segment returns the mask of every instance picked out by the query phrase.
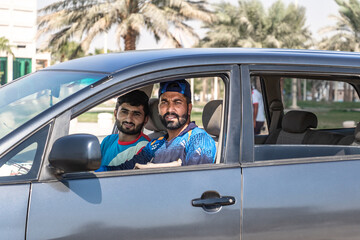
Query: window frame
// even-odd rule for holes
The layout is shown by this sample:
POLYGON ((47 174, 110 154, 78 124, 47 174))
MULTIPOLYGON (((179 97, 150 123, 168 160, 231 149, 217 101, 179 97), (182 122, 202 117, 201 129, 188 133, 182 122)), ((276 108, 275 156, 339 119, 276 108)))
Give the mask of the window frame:
POLYGON ((0 185, 5 184, 22 183, 26 183, 30 181, 34 181, 38 179, 39 173, 41 166, 44 154, 47 148, 47 144, 52 127, 52 123, 49 123, 44 126, 38 129, 24 139, 11 149, 1 156, 0 161, 5 163, 1 163, 1 167, 3 165, 10 159, 35 142, 39 143, 35 153, 34 160, 32 166, 30 170, 27 174, 22 175, 10 176, 6 176, 0 177, 0 185), (10 158, 5 161, 4 162, 3 158, 10 158))
MULTIPOLYGON (((107 176, 130 175, 146 174, 189 171, 225 168, 239 167, 239 143, 236 139, 239 135, 240 128, 237 130, 232 129, 229 125, 235 125, 239 126, 240 119, 228 117, 230 112, 241 113, 238 100, 232 98, 240 98, 239 94, 234 92, 238 91, 239 79, 239 65, 212 65, 210 66, 184 67, 179 67, 174 69, 152 72, 139 76, 130 77, 124 80, 121 73, 112 76, 114 84, 108 88, 91 96, 85 100, 75 105, 62 115, 55 119, 54 131, 50 142, 54 142, 55 139, 68 134, 69 124, 70 120, 76 117, 106 100, 127 92, 144 86, 148 84, 152 84, 167 80, 172 80, 180 78, 187 78, 213 76, 220 77, 223 81, 225 89, 224 103, 226 103, 223 109, 223 123, 222 130, 225 136, 219 140, 219 145, 222 153, 216 155, 221 158, 221 163, 223 160, 230 159, 223 164, 208 164, 192 166, 184 166, 180 168, 153 169, 139 170, 133 171, 129 170, 94 173, 90 172, 74 173, 65 174, 61 177, 68 179, 86 178, 107 176), (234 143, 228 144, 230 139, 235 139, 234 143), (62 128, 62 130, 57 130, 57 128, 62 128)), ((43 168, 47 165, 50 147, 45 156, 45 163, 43 168)), ((43 170, 44 176, 48 176, 49 169, 43 170)), ((48 178, 44 177, 44 180, 48 178)))
MULTIPOLYGON (((325 76, 330 79, 334 79, 342 77, 349 80, 349 81, 341 81, 351 84, 359 95, 360 77, 360 69, 356 68, 348 68, 332 66, 317 66, 281 65, 261 64, 248 66, 249 82, 251 75, 255 75, 260 76, 265 74, 270 75, 294 75, 294 77, 300 78, 304 76, 310 77, 325 76), (352 82, 358 81, 354 77, 358 78, 359 83, 355 86, 352 82), (352 77, 354 80, 350 81, 352 77)), ((249 167, 268 166, 279 165, 298 164, 309 163, 332 162, 340 161, 359 160, 360 158, 360 154, 348 155, 334 156, 304 157, 273 160, 269 160, 255 161, 255 153, 251 162, 241 161, 241 167, 249 167)), ((269 107, 267 102, 263 102, 267 112, 269 107)), ((320 145, 301 145, 308 147, 317 147, 320 145)), ((332 145, 323 145, 331 149, 332 145)), ((255 144, 253 144, 253 152, 255 152, 255 144)), ((344 146, 344 148, 351 148, 351 146, 344 146)), ((335 144, 334 148, 341 146, 335 144)), ((267 90, 264 87, 265 95, 267 90)), ((261 144, 256 147, 261 147, 261 144)), ((290 149, 293 146, 289 145, 290 149)), ((249 141, 253 143, 255 141, 249 141)))

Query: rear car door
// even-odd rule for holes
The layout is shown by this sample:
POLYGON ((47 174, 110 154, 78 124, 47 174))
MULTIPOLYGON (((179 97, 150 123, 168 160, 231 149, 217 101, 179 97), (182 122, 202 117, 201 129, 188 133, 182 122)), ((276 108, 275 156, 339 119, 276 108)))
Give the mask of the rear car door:
MULTIPOLYGON (((238 65, 232 66, 215 66, 177 69, 155 76, 151 75, 132 80, 133 84, 159 78, 166 78, 186 76, 216 74, 223 76, 226 82, 226 97, 224 101, 224 120, 223 129, 225 138, 219 143, 218 154, 221 163, 208 165, 188 166, 176 168, 118 171, 99 173, 76 173, 59 176, 59 180, 42 181, 33 184, 32 188, 27 229, 27 239, 208 239, 225 239, 234 240, 240 238, 241 198, 241 170, 239 162, 240 127, 241 123, 240 113, 241 109, 239 92, 240 86, 240 75, 238 65), (228 205, 221 206, 218 201, 224 197, 232 197, 228 205), (211 205, 211 201, 217 201, 215 205, 211 205)), ((54 129, 63 128, 66 124, 66 117, 60 116, 55 122, 54 129)), ((114 93, 109 92, 102 95, 108 96, 114 93)))
MULTIPOLYGON (((269 240, 278 239, 359 239, 360 233, 358 226, 360 222, 360 179, 359 175, 360 167, 360 146, 348 146, 336 144, 306 145, 308 144, 264 144, 254 145, 254 157, 242 159, 244 185, 243 192, 243 226, 242 239, 246 240, 259 239, 269 240)), ((312 68, 277 66, 268 66, 263 68, 256 66, 253 74, 263 74, 265 80, 272 79, 265 83, 266 89, 271 89, 268 84, 275 83, 275 79, 280 76, 289 78, 310 79, 314 82, 322 80, 340 81, 352 83, 355 87, 357 71, 351 76, 348 69, 324 68, 312 68)), ((350 130, 341 129, 334 133, 326 133, 330 134, 345 133, 350 130)), ((324 131, 317 131, 318 135, 324 134, 324 131)), ((315 111, 315 107, 307 111, 315 111)), ((329 90, 325 87, 321 91, 329 90)), ((312 129, 313 133, 318 129, 312 129)), ((291 133, 287 133, 291 138, 291 133)))

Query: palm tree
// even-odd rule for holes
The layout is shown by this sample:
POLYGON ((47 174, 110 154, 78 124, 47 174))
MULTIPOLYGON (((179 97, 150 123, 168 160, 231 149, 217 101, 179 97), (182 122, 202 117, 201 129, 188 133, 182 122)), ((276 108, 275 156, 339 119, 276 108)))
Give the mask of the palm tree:
POLYGON ((4 51, 9 53, 13 55, 14 55, 11 49, 11 45, 9 44, 9 40, 4 37, 0 37, 0 51, 4 51))
POLYGON ((75 37, 80 39, 81 45, 80 46, 86 53, 93 39, 100 34, 108 32, 112 27, 116 27, 116 39, 120 48, 120 40, 124 40, 125 50, 134 50, 141 30, 145 29, 151 32, 157 41, 163 38, 170 40, 174 47, 181 47, 181 44, 172 33, 175 30, 179 30, 193 37, 199 38, 193 28, 187 24, 187 20, 200 20, 204 22, 212 22, 213 16, 206 6, 205 1, 175 0, 155 0, 151 1, 147 0, 80 0, 76 1, 70 0, 64 0, 51 4, 39 11, 44 14, 38 18, 38 36, 52 33, 48 41, 49 45, 57 48, 66 42, 66 41, 75 37))
MULTIPOLYGON (((305 7, 298 7, 294 4, 290 4, 286 7, 281 0, 276 1, 268 10, 265 10, 262 4, 259 0, 239 0, 239 6, 237 7, 229 3, 222 3, 217 6, 217 20, 214 24, 205 26, 210 28, 205 38, 199 44, 204 47, 254 47, 261 48, 265 47, 270 48, 307 48, 312 43, 310 30, 305 25, 305 7)), ((294 100, 293 106, 297 106, 294 100)))
POLYGON ((360 2, 357 0, 335 0, 339 7, 339 12, 340 16, 329 16, 337 21, 335 25, 324 28, 321 31, 321 33, 334 33, 332 36, 324 38, 319 44, 318 46, 320 49, 333 50, 350 51, 354 51, 358 52, 360 49, 360 2))
POLYGON ((85 54, 83 50, 81 48, 79 43, 72 41, 70 42, 66 42, 57 49, 52 48, 51 50, 52 54, 52 60, 55 62, 62 62, 73 59, 85 56, 85 54))
POLYGON ((261 38, 262 31, 262 27, 264 24, 264 18, 265 12, 261 2, 256 0, 252 1, 239 1, 239 8, 230 3, 224 2, 215 5, 216 13, 216 21, 212 24, 207 24, 203 27, 209 29, 205 37, 201 41, 199 45, 203 47, 235 47, 239 46, 244 47, 261 47, 259 43, 259 38, 261 38))
POLYGON ((217 5, 217 21, 211 25, 205 25, 210 29, 205 37, 200 43, 201 46, 208 47, 250 47, 289 48, 307 48, 311 41, 311 35, 309 30, 305 25, 305 8, 301 7, 297 7, 293 4, 285 6, 281 0, 276 1, 268 10, 265 10, 262 4, 259 0, 239 0, 239 6, 237 7, 229 3, 222 3, 217 5))

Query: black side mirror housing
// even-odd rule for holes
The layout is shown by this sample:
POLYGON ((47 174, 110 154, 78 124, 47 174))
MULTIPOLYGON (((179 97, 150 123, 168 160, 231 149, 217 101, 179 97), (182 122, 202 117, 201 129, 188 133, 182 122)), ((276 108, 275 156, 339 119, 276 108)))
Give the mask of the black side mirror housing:
POLYGON ((50 165, 61 173, 81 172, 95 170, 99 168, 101 164, 101 152, 99 140, 94 135, 86 134, 74 134, 59 138, 55 142, 50 153, 49 158, 50 165))

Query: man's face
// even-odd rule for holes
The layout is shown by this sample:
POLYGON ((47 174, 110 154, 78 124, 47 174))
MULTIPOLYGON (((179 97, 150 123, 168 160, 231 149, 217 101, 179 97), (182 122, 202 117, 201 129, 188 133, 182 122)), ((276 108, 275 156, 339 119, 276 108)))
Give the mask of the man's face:
POLYGON ((138 106, 133 106, 127 103, 124 103, 119 106, 117 110, 113 111, 116 119, 116 124, 119 131, 126 134, 131 135, 139 134, 142 130, 143 126, 147 123, 148 117, 145 117, 145 113, 142 105, 138 106))
POLYGON ((159 108, 159 112, 161 119, 162 123, 164 124, 167 129, 172 130, 178 129, 184 126, 188 121, 190 113, 192 108, 192 103, 188 104, 184 95, 180 93, 176 92, 164 92, 160 97, 159 108))

